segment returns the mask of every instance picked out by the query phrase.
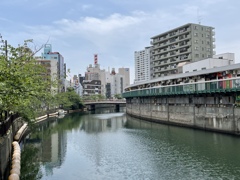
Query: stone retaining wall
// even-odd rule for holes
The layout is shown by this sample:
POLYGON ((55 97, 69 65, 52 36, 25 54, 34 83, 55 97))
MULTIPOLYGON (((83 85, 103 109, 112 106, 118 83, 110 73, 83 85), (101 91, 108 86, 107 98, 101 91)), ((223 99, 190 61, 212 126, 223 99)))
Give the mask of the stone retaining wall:
POLYGON ((195 128, 213 131, 227 133, 231 134, 240 135, 240 108, 234 106, 200 105, 196 106, 195 104, 158 104, 149 102, 147 103, 127 103, 126 108, 127 114, 140 118, 147 120, 161 123, 170 124, 195 128))

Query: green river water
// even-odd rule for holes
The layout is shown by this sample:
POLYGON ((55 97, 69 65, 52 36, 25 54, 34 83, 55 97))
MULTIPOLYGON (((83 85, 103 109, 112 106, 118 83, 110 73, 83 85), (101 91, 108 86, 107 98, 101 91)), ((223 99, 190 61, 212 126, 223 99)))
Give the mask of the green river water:
POLYGON ((102 109, 93 113, 87 113, 83 114, 79 113, 69 114, 60 119, 54 118, 48 120, 36 126, 32 133, 27 136, 22 144, 22 156, 21 179, 65 180, 124 180, 128 179, 132 180, 170 180, 235 179, 240 179, 240 137, 179 127, 165 125, 148 122, 126 115, 124 109, 120 112, 115 112, 110 109, 102 109))

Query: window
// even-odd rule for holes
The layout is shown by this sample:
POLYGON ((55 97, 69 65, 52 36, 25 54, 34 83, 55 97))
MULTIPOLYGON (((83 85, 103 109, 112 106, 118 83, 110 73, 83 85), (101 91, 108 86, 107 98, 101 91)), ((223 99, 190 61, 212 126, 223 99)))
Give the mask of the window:
POLYGON ((203 67, 202 70, 206 70, 206 67, 203 67))
POLYGON ((195 54, 195 57, 198 58, 199 56, 199 54, 195 54))
POLYGON ((194 33, 194 37, 195 35, 197 38, 198 34, 199 33, 194 33))

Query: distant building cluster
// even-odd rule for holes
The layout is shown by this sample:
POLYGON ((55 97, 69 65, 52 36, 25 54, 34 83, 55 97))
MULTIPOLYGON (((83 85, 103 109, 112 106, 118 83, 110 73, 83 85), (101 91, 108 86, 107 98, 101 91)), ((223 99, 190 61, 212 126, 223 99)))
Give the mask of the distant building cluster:
POLYGON ((73 87, 78 95, 82 96, 101 95, 108 99, 113 98, 117 95, 121 95, 126 87, 130 85, 130 68, 119 68, 117 73, 113 67, 111 71, 110 70, 106 71, 105 69, 100 69, 100 65, 98 63, 98 56, 96 53, 94 56, 94 65, 90 64, 87 68, 84 77, 80 74, 72 76, 68 73, 67 74, 66 65, 64 62, 64 57, 58 52, 53 52, 51 44, 47 44, 44 46, 43 53, 35 59, 46 68, 46 76, 51 77, 51 80, 58 80, 58 86, 52 86, 51 90, 53 94, 66 91, 68 87, 73 87), (67 81, 67 75, 71 79, 67 81))
MULTIPOLYGON (((150 45, 141 50, 134 52, 135 74, 134 84, 139 84, 168 76, 184 73, 189 73, 202 70, 231 65, 235 63, 234 53, 227 53, 216 55, 215 50, 215 32, 213 27, 197 24, 189 23, 168 31, 151 37, 150 45)), ((47 75, 50 75, 52 79, 58 78, 60 85, 57 87, 52 87, 51 90, 57 93, 66 91, 67 87, 73 87, 80 96, 102 95, 108 98, 113 98, 117 95, 123 93, 125 88, 130 85, 130 68, 119 68, 117 72, 114 68, 106 70, 100 68, 100 64, 98 62, 98 55, 94 54, 93 63, 88 66, 84 75, 80 74, 72 76, 67 74, 66 67, 63 56, 58 52, 52 51, 52 46, 49 44, 45 44, 41 57, 37 57, 37 60, 47 68, 47 75), (67 81, 65 76, 70 76, 71 80, 67 81)))
POLYGON ((101 95, 102 95, 108 99, 114 98, 116 94, 122 94, 124 90, 124 88, 130 85, 130 69, 128 68, 119 68, 117 73, 113 67, 111 71, 110 70, 106 71, 105 69, 100 69, 100 66, 96 61, 94 65, 90 64, 87 68, 87 70, 84 77, 80 73, 77 77, 76 74, 73 79, 74 86, 80 87, 79 88, 82 96, 101 95))

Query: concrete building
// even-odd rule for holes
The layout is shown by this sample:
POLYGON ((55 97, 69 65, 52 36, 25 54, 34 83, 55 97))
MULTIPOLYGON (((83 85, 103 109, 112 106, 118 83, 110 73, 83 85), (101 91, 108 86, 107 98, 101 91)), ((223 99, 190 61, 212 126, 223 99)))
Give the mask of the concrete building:
POLYGON ((123 75, 122 75, 118 73, 119 74, 112 74, 111 79, 111 97, 114 98, 114 95, 118 94, 122 94, 124 90, 123 85, 124 87, 124 82, 123 82, 124 80, 123 75))
POLYGON ((128 68, 119 68, 118 70, 118 74, 122 75, 123 79, 123 90, 124 92, 124 88, 130 85, 130 69, 128 68))
POLYGON ((101 94, 101 81, 99 80, 83 80, 83 95, 86 96, 97 95, 101 94))
POLYGON ((58 78, 60 81, 60 83, 58 91, 61 92, 65 92, 66 88, 65 87, 66 69, 66 64, 64 64, 64 57, 58 52, 52 52, 52 48, 51 44, 47 44, 44 46, 44 50, 42 54, 42 59, 47 60, 53 60, 57 62, 58 64, 58 75, 57 73, 58 78))
MULTIPOLYGON (((51 81, 55 83, 58 78, 58 62, 54 60, 48 60, 42 59, 41 55, 40 57, 35 57, 36 60, 42 65, 46 68, 46 77, 49 76, 51 81)), ((58 92, 58 88, 52 85, 51 88, 51 92, 52 94, 56 94, 58 92)))
POLYGON ((85 80, 85 76, 83 76, 80 74, 78 75, 79 81, 79 82, 82 86, 83 84, 83 80, 85 80))
POLYGON ((210 58, 199 61, 186 64, 185 63, 182 67, 182 71, 183 73, 187 73, 196 71, 200 71, 202 70, 214 68, 218 67, 227 66, 235 63, 234 54, 232 53, 226 53, 224 54, 214 55, 213 58, 210 58))
MULTIPOLYGON (((87 72, 85 72, 85 80, 94 80, 101 81, 101 86, 100 90, 101 90, 100 94, 105 95, 105 70, 101 70, 99 64, 93 64, 95 65, 90 64, 87 68, 87 72)), ((84 90, 84 85, 83 88, 84 90)))
POLYGON ((91 63, 87 68, 87 72, 85 72, 85 80, 100 80, 100 73, 101 69, 100 71, 100 66, 99 64, 95 64, 94 67, 91 63))
POLYGON ((74 75, 71 83, 71 87, 74 88, 75 92, 80 96, 82 96, 83 92, 83 89, 82 85, 79 80, 80 80, 80 77, 76 75, 74 75))
POLYGON ((150 80, 150 47, 147 47, 143 50, 139 51, 135 51, 134 55, 135 65, 135 78, 134 83, 150 80))
POLYGON ((214 28, 209 26, 204 26, 199 24, 195 24, 189 23, 155 36, 150 39, 152 39, 151 44, 153 45, 151 50, 150 61, 150 68, 151 80, 159 77, 166 76, 177 73, 177 67, 179 63, 186 62, 191 62, 198 61, 204 59, 213 57, 215 53, 214 49, 216 44, 214 44, 215 40, 214 35, 215 35, 214 28))
MULTIPOLYGON (((94 80, 95 81, 101 81, 101 85, 100 89, 98 86, 98 93, 101 94, 107 98, 113 98, 115 94, 121 94, 124 90, 125 87, 130 85, 130 72, 129 68, 120 68, 118 69, 118 73, 116 73, 115 68, 112 68, 111 73, 108 68, 108 72, 104 69, 100 69, 100 65, 98 64, 94 64, 94 66, 90 64, 87 68, 87 72, 85 72, 85 80, 83 80, 83 95, 89 95, 89 90, 85 89, 85 88, 89 87, 89 82, 94 80), (88 82, 88 84, 86 87, 86 82, 88 82)), ((92 90, 90 94, 94 93, 92 92, 92 90)))

